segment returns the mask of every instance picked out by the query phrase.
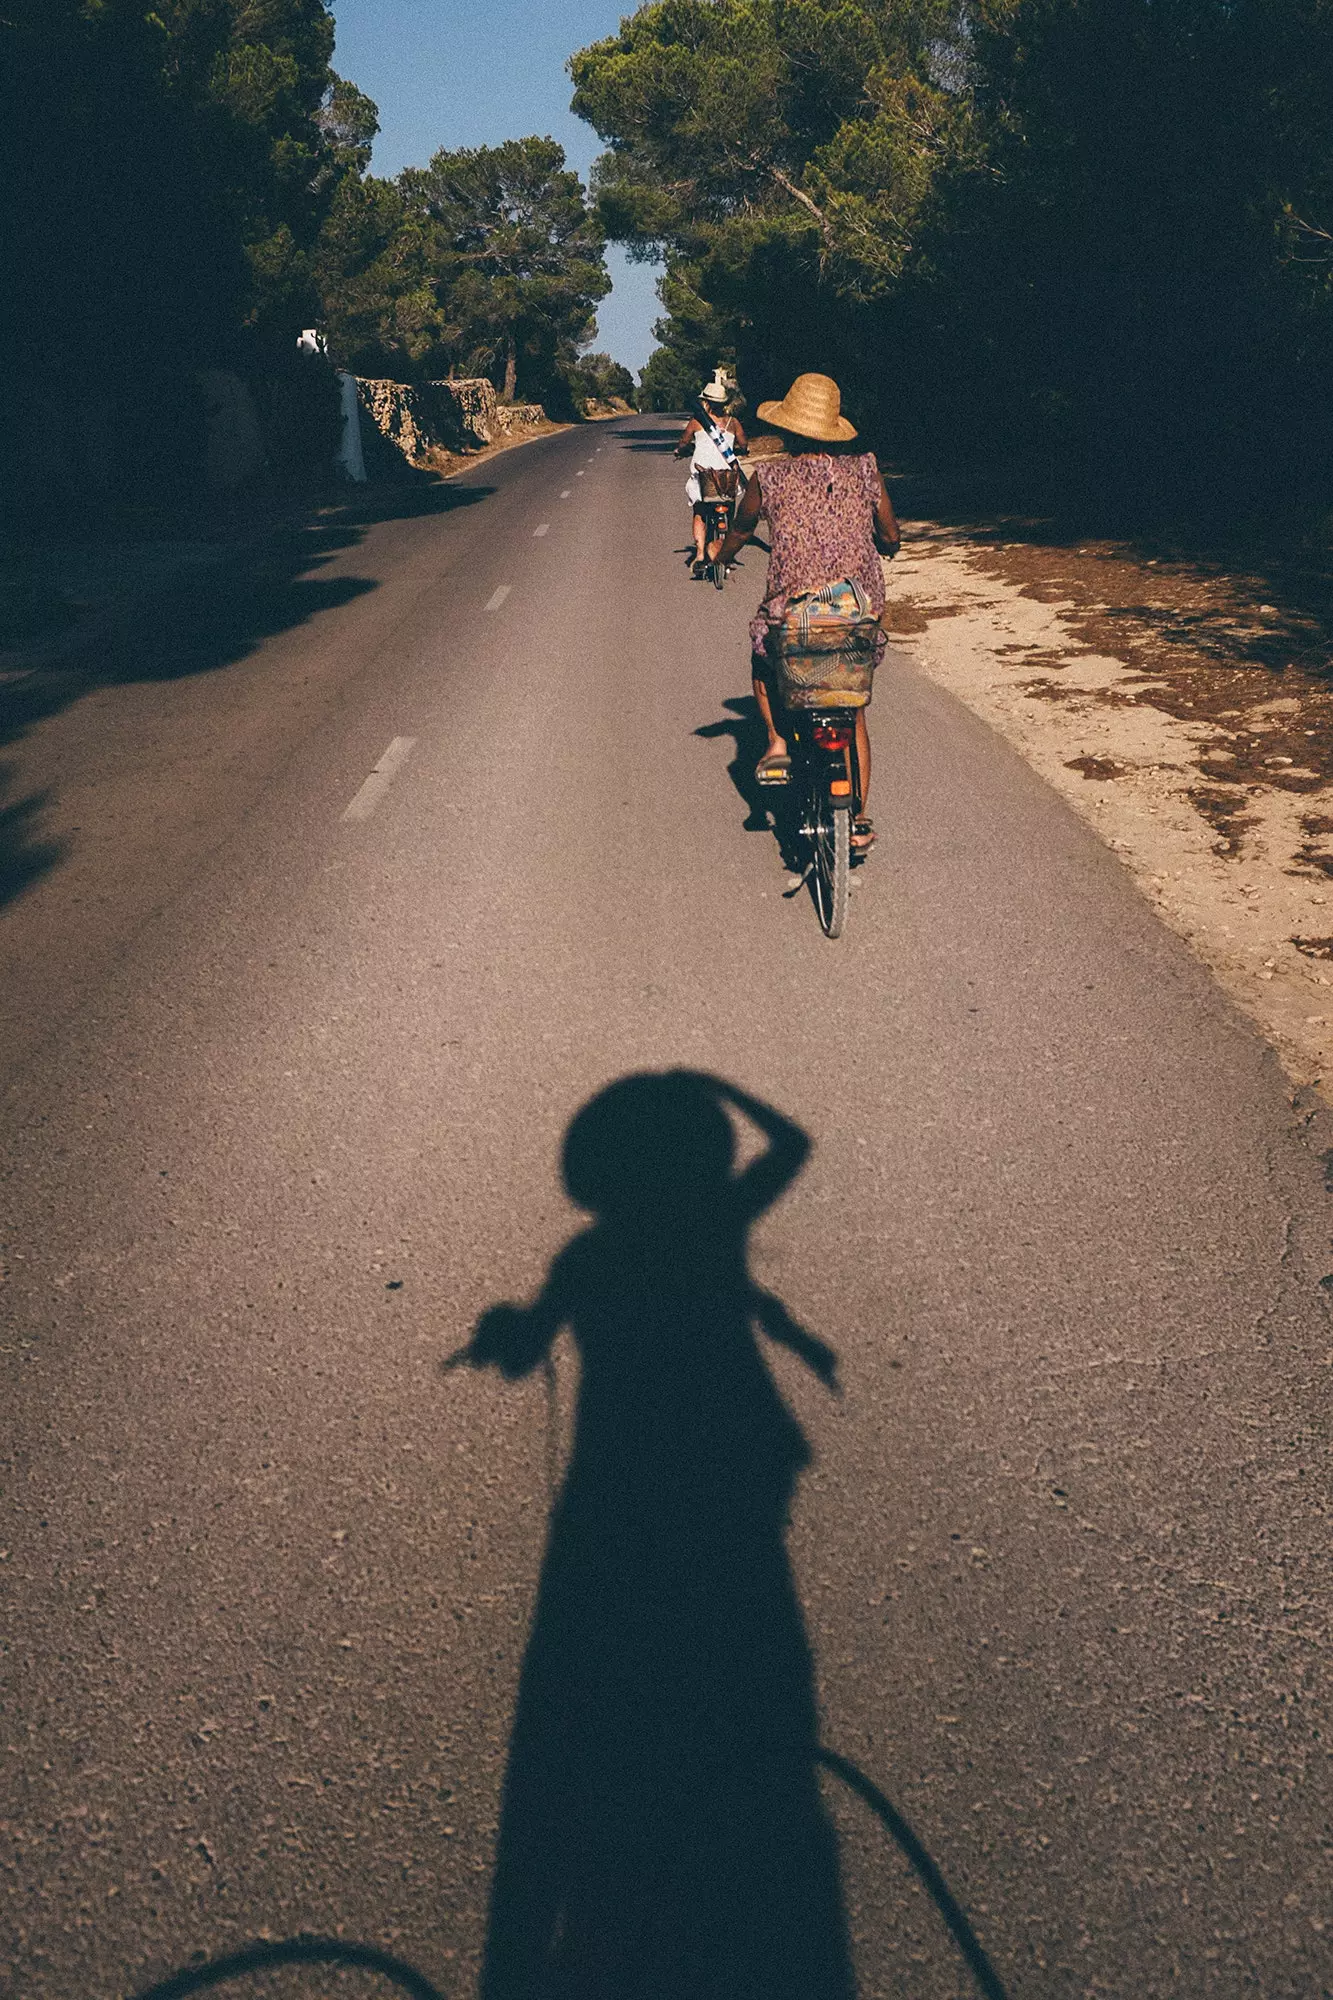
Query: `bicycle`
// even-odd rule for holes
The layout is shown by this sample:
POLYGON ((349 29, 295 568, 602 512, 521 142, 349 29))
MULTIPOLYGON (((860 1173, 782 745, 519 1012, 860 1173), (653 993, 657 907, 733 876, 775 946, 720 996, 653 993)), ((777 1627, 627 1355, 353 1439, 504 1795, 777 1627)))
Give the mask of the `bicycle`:
POLYGON ((853 823, 861 814, 860 776, 855 751, 856 710, 820 708, 792 710, 786 720, 792 764, 790 785, 794 814, 794 846, 807 857, 800 876, 801 884, 809 882, 821 928, 831 940, 840 937, 847 917, 852 857, 851 838, 853 823))
POLYGON ((784 728, 791 752, 790 794, 795 810, 791 832, 797 857, 807 856, 798 883, 810 882, 821 927, 830 940, 840 936, 846 920, 852 859, 852 832, 864 809, 861 773, 855 746, 858 711, 868 703, 879 644, 879 625, 860 586, 845 579, 790 600, 785 619, 771 634, 769 648, 775 692, 785 713, 784 728))
MULTIPOLYGON (((737 501, 733 494, 706 498, 703 503, 705 530, 705 549, 724 540, 731 527, 737 501)), ((706 559, 703 574, 719 591, 724 588, 727 566, 719 560, 706 559)))

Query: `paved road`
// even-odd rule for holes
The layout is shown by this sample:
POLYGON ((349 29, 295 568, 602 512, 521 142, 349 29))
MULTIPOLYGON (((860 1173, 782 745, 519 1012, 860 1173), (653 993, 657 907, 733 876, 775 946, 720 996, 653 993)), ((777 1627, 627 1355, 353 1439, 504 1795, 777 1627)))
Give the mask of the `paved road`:
POLYGON ((1001 744, 898 660, 884 668, 874 710, 880 847, 839 944, 826 943, 727 769, 751 754, 743 635, 760 561, 722 597, 683 576, 681 476, 651 419, 526 446, 439 495, 280 553, 256 580, 197 591, 85 682, 48 688, 9 753, 15 798, 46 793, 45 824, 23 822, 32 884, 0 917, 4 969, 5 1665, 1 1991, 28 2000, 110 2000, 254 1939, 337 1934, 416 1968, 415 1988, 357 1968, 251 1972, 229 1995, 904 1996, 1117 1996, 1329 1993, 1326 1742, 1317 1705, 1327 1606, 1328 1227, 1322 1118, 1295 1110, 1274 1062, 1089 835, 1001 744), (592 1231, 560 1186, 564 1135, 569 1176, 602 1220, 592 1231), (441 1366, 477 1335, 496 1366, 441 1366))

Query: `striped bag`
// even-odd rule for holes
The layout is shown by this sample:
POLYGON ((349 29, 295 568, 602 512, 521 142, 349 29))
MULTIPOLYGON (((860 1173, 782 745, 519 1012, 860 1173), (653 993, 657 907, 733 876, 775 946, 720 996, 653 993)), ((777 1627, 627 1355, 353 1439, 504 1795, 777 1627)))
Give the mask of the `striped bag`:
POLYGON ((788 708, 859 707, 869 703, 873 674, 881 644, 881 626, 865 592, 854 580, 844 579, 790 598, 783 618, 770 627, 769 650, 779 696, 788 708))

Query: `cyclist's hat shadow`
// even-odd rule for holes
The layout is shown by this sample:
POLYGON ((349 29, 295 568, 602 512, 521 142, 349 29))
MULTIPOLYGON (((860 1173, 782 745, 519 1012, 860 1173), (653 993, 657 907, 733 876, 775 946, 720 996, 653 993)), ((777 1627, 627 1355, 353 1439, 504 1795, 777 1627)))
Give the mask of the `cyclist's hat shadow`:
POLYGON ((536 1302, 488 1310, 460 1360, 518 1377, 546 1363, 561 1326, 570 1327, 582 1365, 571 1465, 554 1510, 533 1630, 526 1655, 510 1754, 482 1992, 491 2000, 523 1996, 655 1994, 842 2000, 852 1994, 836 1849, 815 1782, 817 1731, 810 1654, 784 1544, 790 1499, 810 1448, 771 1380, 755 1329, 791 1348, 831 1387, 836 1357, 748 1276, 747 1230, 799 1172, 809 1144, 797 1125, 729 1084, 690 1071, 624 1078, 592 1100, 570 1124, 562 1159, 567 1190, 595 1219, 558 1255, 536 1302), (752 1122, 768 1144, 738 1171, 732 1112, 752 1122))

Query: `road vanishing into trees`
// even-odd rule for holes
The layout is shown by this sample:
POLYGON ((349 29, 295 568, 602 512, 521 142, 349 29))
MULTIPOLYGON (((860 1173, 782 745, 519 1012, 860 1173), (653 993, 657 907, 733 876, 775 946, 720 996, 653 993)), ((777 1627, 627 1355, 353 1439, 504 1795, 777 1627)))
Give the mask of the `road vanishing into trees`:
POLYGON ((745 633, 763 570, 754 552, 722 596, 684 573, 684 483, 661 418, 574 429, 324 523, 171 597, 91 667, 20 688, 6 761, 24 835, 1 925, 4 1696, 1 1993, 32 2000, 197 1991, 200 1965, 257 1943, 227 1995, 748 1996, 1300 1996, 1330 1992, 1325 1718, 1329 1227, 1324 1122, 1080 822, 979 723, 891 654, 872 708, 878 847, 839 943, 826 942, 742 782, 756 752, 745 633), (331 1965, 283 1964, 300 1938, 330 1939, 331 1965))

